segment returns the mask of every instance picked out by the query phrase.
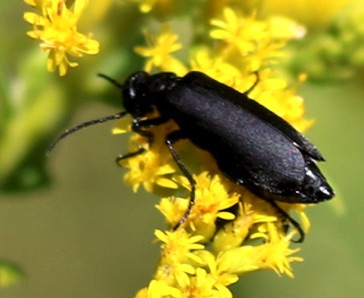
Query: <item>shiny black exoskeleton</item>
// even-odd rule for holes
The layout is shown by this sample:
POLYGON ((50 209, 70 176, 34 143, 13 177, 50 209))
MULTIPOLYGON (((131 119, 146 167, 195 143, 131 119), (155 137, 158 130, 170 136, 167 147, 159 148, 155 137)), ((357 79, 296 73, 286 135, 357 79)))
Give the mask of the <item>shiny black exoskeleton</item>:
MULTIPOLYGON (((247 188, 256 195, 269 202, 299 230, 302 242, 304 234, 298 223, 282 210, 275 201, 290 203, 316 203, 330 199, 334 196, 334 192, 316 165, 315 161, 325 161, 318 150, 307 139, 284 120, 263 106, 248 97, 248 92, 241 93, 215 80, 200 72, 189 72, 183 77, 179 77, 172 73, 165 72, 152 75, 142 71, 132 74, 122 85, 106 76, 101 75, 122 89, 122 98, 125 111, 115 115, 84 123, 70 131, 66 131, 61 138, 78 129, 89 125, 121 117, 128 113, 133 117, 132 130, 152 141, 154 135, 147 129, 174 119, 179 128, 167 135, 165 142, 178 166, 191 184, 191 196, 189 208, 177 227, 186 220, 194 203, 195 181, 177 154, 173 146, 176 141, 186 138, 198 147, 207 151, 214 157, 221 171, 232 181, 247 188), (160 113, 157 118, 144 118, 155 109, 160 113)), ((143 149, 119 157, 123 159, 142 153, 143 149)))

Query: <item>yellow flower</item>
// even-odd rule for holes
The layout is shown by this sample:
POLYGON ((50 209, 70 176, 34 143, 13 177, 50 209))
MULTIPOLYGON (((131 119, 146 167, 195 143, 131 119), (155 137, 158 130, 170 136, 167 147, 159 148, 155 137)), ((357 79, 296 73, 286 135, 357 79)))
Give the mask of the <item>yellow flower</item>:
POLYGON ((272 223, 268 224, 268 228, 271 237, 271 241, 265 245, 261 247, 261 253, 266 255, 261 258, 265 260, 263 263, 262 268, 270 268, 274 270, 278 274, 285 274, 291 277, 293 277, 292 269, 290 263, 294 261, 298 262, 302 262, 304 260, 300 257, 293 257, 292 255, 300 250, 299 248, 293 249, 289 249, 290 242, 293 236, 292 232, 286 236, 284 236, 274 233, 274 228, 272 223))
POLYGON ((304 31, 301 26, 285 18, 273 17, 264 21, 257 21, 254 15, 249 17, 240 17, 230 8, 226 7, 223 11, 223 19, 212 19, 211 24, 215 27, 210 32, 210 36, 214 39, 224 41, 222 53, 228 61, 235 61, 239 56, 239 60, 249 62, 247 71, 254 72, 263 66, 271 63, 270 58, 282 56, 281 48, 286 44, 287 40, 295 38, 302 37, 304 31))
POLYGON ((182 45, 178 42, 178 35, 171 32, 170 28, 168 26, 164 26, 161 33, 158 37, 145 33, 146 38, 149 46, 147 47, 143 47, 139 46, 135 47, 135 51, 142 56, 148 58, 145 68, 146 71, 149 72, 154 68, 158 68, 165 71, 172 69, 178 74, 187 72, 187 70, 179 60, 173 57, 171 54, 181 49, 182 45))
POLYGON ((164 280, 152 280, 148 288, 148 292, 146 297, 155 298, 172 297, 177 297, 175 298, 183 297, 181 292, 180 290, 168 285, 164 280))
POLYGON ((290 265, 291 262, 296 261, 300 262, 304 260, 299 257, 292 257, 293 254, 299 251, 299 248, 295 249, 290 249, 289 246, 292 235, 291 234, 284 236, 277 234, 273 223, 268 224, 272 237, 275 237, 269 242, 257 246, 245 245, 225 251, 218 256, 217 263, 220 268, 229 273, 239 274, 264 269, 273 269, 278 274, 285 274, 291 277, 293 277, 292 269, 290 265))
POLYGON ((195 277, 191 279, 191 284, 182 288, 183 297, 204 297, 209 298, 207 297, 226 298, 231 298, 232 296, 231 292, 217 280, 215 278, 212 274, 209 274, 206 270, 201 268, 197 268, 195 277))
POLYGON ((283 15, 293 18, 309 27, 324 28, 335 17, 337 13, 347 5, 353 2, 353 0, 337 0, 327 1, 305 0, 297 0, 293 2, 286 0, 272 0, 268 1, 262 1, 262 12, 268 15, 270 14, 283 15))
POLYGON ((163 232, 159 230, 155 231, 156 236, 163 244, 162 248, 164 252, 163 253, 163 262, 168 263, 177 262, 182 263, 187 261, 189 259, 193 259, 196 263, 200 261, 198 257, 194 255, 191 251, 194 250, 203 249, 204 245, 197 243, 204 239, 202 236, 190 236, 184 229, 179 229, 171 233, 170 231, 163 232))
POLYGON ((160 155, 150 150, 148 150, 145 154, 141 154, 133 158, 129 158, 125 161, 122 162, 125 167, 131 170, 126 174, 124 178, 125 182, 133 187, 133 191, 136 192, 141 184, 149 192, 153 192, 154 185, 159 185, 165 187, 172 188, 177 188, 176 184, 172 181, 163 176, 175 173, 175 168, 168 163, 166 163, 166 157, 168 160, 168 154, 160 155))
POLYGON ((60 75, 63 76, 66 74, 68 67, 76 67, 78 63, 70 61, 68 56, 81 57, 85 54, 97 54, 99 50, 99 43, 85 35, 82 34, 77 31, 77 24, 88 3, 88 0, 75 0, 72 11, 68 8, 63 0, 42 0, 35 1, 27 0, 26 3, 36 8, 40 14, 29 12, 24 13, 24 19, 28 22, 33 25, 33 30, 26 33, 32 38, 40 40, 40 46, 42 50, 49 52, 48 56, 47 67, 49 71, 53 71, 57 68, 60 75))
POLYGON ((246 192, 240 197, 239 206, 239 211, 235 220, 225 225, 224 228, 219 230, 216 234, 213 240, 213 250, 216 252, 220 252, 230 250, 241 245, 243 242, 254 238, 263 237, 267 238, 265 234, 259 234, 255 233, 261 226, 267 224, 266 223, 279 221, 274 213, 270 205, 248 192, 246 192))
POLYGON ((193 251, 202 249, 204 246, 198 243, 204 238, 201 236, 191 236, 184 229, 180 229, 173 232, 164 232, 157 230, 155 234, 159 240, 163 242, 161 249, 162 249, 161 260, 154 278, 157 280, 162 280, 167 281, 167 284, 177 286, 177 284, 184 286, 189 284, 190 275, 195 274, 195 268, 191 265, 191 261, 199 263, 201 262, 199 257, 193 251))
MULTIPOLYGON (((230 193, 218 175, 216 175, 211 178, 207 172, 202 172, 201 174, 192 176, 196 182, 195 203, 191 213, 188 218, 192 231, 199 230, 199 235, 203 235, 205 239, 209 239, 216 232, 216 220, 220 219, 227 220, 233 220, 236 215, 226 210, 237 204, 239 200, 239 195, 236 193, 230 193)), ((162 199, 160 203, 157 207, 163 214, 171 226, 175 226, 181 218, 188 206, 189 198, 171 198, 167 199, 162 199)), ((186 177, 182 176, 178 176, 173 179, 180 185, 189 190, 190 190, 190 185, 186 177)))
MULTIPOLYGON (((140 148, 148 149, 144 154, 140 154, 132 158, 125 159, 120 162, 123 166, 129 169, 129 171, 124 177, 124 181, 132 187, 135 193, 141 185, 149 192, 153 192, 156 185, 167 188, 176 189, 178 184, 169 178, 176 170, 176 166, 171 157, 167 148, 164 144, 165 134, 176 126, 170 123, 158 127, 158 130, 153 130, 156 139, 150 147, 145 138, 136 134, 131 137, 129 150, 132 152, 136 151, 140 148)), ((120 134, 128 132, 130 129, 130 117, 126 117, 119 122, 118 125, 113 131, 114 134, 120 134)))
POLYGON ((154 278, 149 285, 147 289, 142 289, 136 297, 223 297, 229 298, 233 296, 227 287, 238 280, 237 275, 219 271, 215 263, 215 257, 207 251, 203 249, 204 245, 197 243, 203 240, 203 236, 192 236, 187 233, 182 228, 174 232, 169 232, 155 231, 157 238, 162 241, 162 250, 160 263, 154 278), (206 270, 201 267, 206 265, 206 270), (196 269, 194 268, 198 264, 196 269))
POLYGON ((215 287, 220 290, 221 293, 224 293, 222 297, 231 297, 231 293, 226 287, 238 281, 238 276, 234 273, 229 272, 225 270, 225 268, 221 266, 218 261, 220 256, 216 256, 210 252, 205 250, 202 250, 195 253, 202 259, 204 266, 214 280, 215 282, 215 287))

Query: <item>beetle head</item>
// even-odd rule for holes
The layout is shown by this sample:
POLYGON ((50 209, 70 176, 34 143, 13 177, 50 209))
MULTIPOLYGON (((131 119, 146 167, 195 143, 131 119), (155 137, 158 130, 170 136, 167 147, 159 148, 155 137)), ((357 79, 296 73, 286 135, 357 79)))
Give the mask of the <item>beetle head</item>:
POLYGON ((163 100, 166 94, 166 91, 173 89, 178 78, 174 73, 167 73, 167 72, 151 75, 144 71, 140 71, 131 75, 125 82, 122 88, 124 109, 134 117, 141 117, 153 111, 153 107, 156 106, 158 101, 163 100))
POLYGON ((128 77, 128 78, 123 85, 122 91, 123 99, 123 103, 124 107, 128 113, 135 117, 139 116, 143 116, 152 111, 152 103, 148 102, 148 98, 147 94, 148 92, 147 88, 150 75, 144 71, 140 71, 135 73, 128 77))

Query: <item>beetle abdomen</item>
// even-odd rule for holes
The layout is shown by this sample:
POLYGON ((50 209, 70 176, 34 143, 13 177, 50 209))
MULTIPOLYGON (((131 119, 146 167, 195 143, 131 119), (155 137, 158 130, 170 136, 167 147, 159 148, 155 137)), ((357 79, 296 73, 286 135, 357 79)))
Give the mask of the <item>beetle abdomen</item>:
POLYGON ((210 152, 214 157, 221 171, 236 183, 245 185, 255 193, 271 199, 289 202, 300 202, 307 203, 311 200, 317 200, 315 192, 307 191, 307 183, 323 186, 330 193, 331 189, 316 166, 314 170, 310 169, 314 163, 311 159, 323 160, 322 156, 314 146, 286 122, 247 96, 200 73, 193 73, 195 78, 193 81, 190 74, 183 78, 164 99, 162 115, 165 108, 170 117, 176 122, 185 136, 197 146, 210 152), (307 176, 308 172, 315 177, 308 182, 307 176), (204 79, 202 83, 197 79, 204 79), (272 125, 278 123, 278 127, 272 125), (262 112, 257 114, 257 110, 262 112))

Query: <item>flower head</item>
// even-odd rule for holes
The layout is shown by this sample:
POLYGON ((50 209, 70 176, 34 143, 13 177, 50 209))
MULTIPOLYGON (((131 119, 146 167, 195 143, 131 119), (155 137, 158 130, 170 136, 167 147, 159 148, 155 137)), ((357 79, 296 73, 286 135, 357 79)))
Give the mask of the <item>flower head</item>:
POLYGON ((68 56, 81 57, 85 54, 97 54, 99 50, 99 43, 85 35, 78 32, 77 27, 77 23, 88 3, 88 0, 78 0, 74 1, 72 10, 67 7, 65 1, 61 0, 37 0, 39 1, 26 0, 25 2, 35 8, 39 14, 31 12, 26 12, 23 17, 27 22, 33 25, 33 30, 26 33, 32 38, 40 40, 40 46, 42 50, 50 52, 48 54, 47 67, 49 71, 53 71, 57 68, 60 75, 63 76, 66 74, 68 67, 76 67, 78 63, 70 61, 68 56))
POLYGON ((164 26, 162 29, 161 34, 156 37, 156 36, 151 35, 146 32, 145 35, 148 43, 148 47, 143 47, 139 46, 135 47, 135 51, 142 56, 148 58, 145 68, 146 71, 150 72, 154 68, 158 68, 163 71, 167 71, 172 68, 177 73, 186 72, 187 70, 180 61, 172 56, 171 54, 181 49, 182 45, 178 42, 178 35, 172 32, 168 26, 164 26))
MULTIPOLYGON (((238 203, 239 199, 238 193, 232 193, 227 189, 227 185, 223 183, 218 175, 212 177, 205 171, 198 175, 193 177, 196 182, 195 202, 192 213, 189 217, 190 226, 192 231, 198 230, 200 235, 204 235, 205 239, 209 239, 216 231, 216 220, 233 220, 236 216, 231 212, 227 210, 238 203)), ((167 219, 171 226, 175 226, 184 214, 187 207, 188 209, 189 198, 173 198, 175 197, 162 199, 157 207, 167 219)), ((182 176, 175 176, 174 180, 190 191, 190 184, 186 177, 182 176)))

